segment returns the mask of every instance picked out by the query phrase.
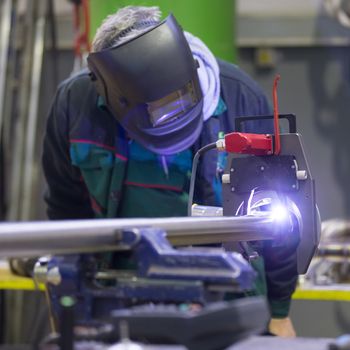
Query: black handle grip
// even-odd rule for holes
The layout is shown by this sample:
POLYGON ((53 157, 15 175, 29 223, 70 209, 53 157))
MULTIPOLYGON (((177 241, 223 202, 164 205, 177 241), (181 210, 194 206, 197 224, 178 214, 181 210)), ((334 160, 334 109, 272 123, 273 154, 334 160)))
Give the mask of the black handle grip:
MULTIPOLYGON (((266 116, 257 116, 237 117, 235 120, 235 131, 240 132, 243 123, 248 121, 265 120, 273 119, 274 117, 273 115, 270 115, 266 116)), ((289 133, 296 133, 296 116, 293 114, 279 114, 279 119, 287 119, 289 124, 289 133)))

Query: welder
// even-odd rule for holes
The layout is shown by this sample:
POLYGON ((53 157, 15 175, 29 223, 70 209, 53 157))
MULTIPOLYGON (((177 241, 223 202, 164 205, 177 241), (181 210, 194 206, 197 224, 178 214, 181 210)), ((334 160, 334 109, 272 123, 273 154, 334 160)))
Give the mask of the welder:
MULTIPOLYGON (((268 101, 260 87, 245 73, 235 65, 217 59, 200 39, 182 30, 175 18, 171 15, 162 20, 159 8, 128 6, 107 17, 97 31, 92 44, 92 51, 88 58, 88 68, 80 72, 62 83, 59 87, 49 115, 43 149, 43 166, 48 186, 46 197, 48 217, 53 220, 95 218, 186 216, 189 180, 191 175, 192 157, 199 148, 217 140, 219 134, 233 132, 235 116, 262 115, 272 114, 268 101)), ((269 252, 270 246, 262 247, 263 258, 251 262, 260 272, 257 284, 257 293, 266 294, 269 301, 272 316, 269 328, 270 332, 282 336, 294 336, 294 330, 288 315, 291 297, 296 285, 297 275, 292 259, 295 253, 295 245, 282 248, 278 258, 269 252)), ((206 205, 221 205, 221 173, 224 167, 224 159, 215 152, 208 152, 203 158, 198 170, 195 193, 195 202, 206 205)), ((270 125, 259 122, 247 125, 246 132, 267 133, 273 129, 270 125)))

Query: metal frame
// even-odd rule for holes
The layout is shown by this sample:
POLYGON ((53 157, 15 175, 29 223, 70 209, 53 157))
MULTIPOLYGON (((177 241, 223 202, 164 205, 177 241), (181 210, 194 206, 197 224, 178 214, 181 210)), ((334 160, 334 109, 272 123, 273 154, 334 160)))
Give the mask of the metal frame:
MULTIPOLYGON (((320 234, 320 219, 318 210, 316 205, 314 180, 311 174, 310 168, 307 162, 300 134, 291 133, 291 134, 281 134, 281 156, 286 155, 294 156, 298 168, 297 170, 295 165, 295 171, 300 170, 305 170, 307 177, 291 187, 290 190, 283 193, 291 203, 294 203, 298 209, 301 217, 299 227, 300 242, 297 251, 297 257, 298 273, 302 274, 306 272, 312 258, 318 245, 320 234)), ((227 167, 224 174, 230 174, 230 182, 223 184, 223 207, 225 216, 235 215, 242 202, 246 201, 249 195, 246 193, 238 193, 233 186, 233 180, 235 173, 231 171, 231 164, 233 164, 237 155, 230 154, 228 158, 227 167)))

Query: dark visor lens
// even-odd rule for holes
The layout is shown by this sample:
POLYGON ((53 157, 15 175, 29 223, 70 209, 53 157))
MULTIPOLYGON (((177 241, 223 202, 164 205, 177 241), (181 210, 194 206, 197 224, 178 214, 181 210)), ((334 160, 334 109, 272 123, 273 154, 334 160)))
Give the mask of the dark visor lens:
POLYGON ((198 103, 198 99, 194 92, 193 83, 191 81, 182 88, 158 100, 151 102, 147 103, 147 109, 149 113, 151 122, 154 128, 155 127, 162 125, 179 118, 192 108, 198 103))

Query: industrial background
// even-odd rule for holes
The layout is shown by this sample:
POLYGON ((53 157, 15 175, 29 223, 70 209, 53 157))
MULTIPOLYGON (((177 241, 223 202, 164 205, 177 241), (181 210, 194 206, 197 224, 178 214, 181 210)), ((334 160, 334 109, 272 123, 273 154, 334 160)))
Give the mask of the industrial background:
MULTIPOLYGON (((332 1, 320 0, 264 0, 218 0, 156 0, 152 1, 133 1, 132 4, 159 5, 165 16, 169 11, 173 11, 185 29, 201 37, 217 56, 237 64, 252 76, 262 87, 272 101, 272 82, 276 74, 282 75, 278 92, 280 113, 294 113, 297 117, 297 127, 303 138, 312 173, 316 181, 316 195, 322 221, 350 218, 350 117, 350 24, 341 22, 331 5, 332 1)), ((75 48, 77 34, 72 3, 64 0, 1 0, 0 8, 0 220, 5 221, 46 220, 43 196, 45 185, 40 165, 41 145, 47 113, 59 82, 70 76, 82 64, 75 48)), ((301 310, 305 309, 305 299, 295 303, 292 312, 298 333, 307 336, 336 336, 349 329, 350 319, 347 315, 349 296, 344 296, 340 304, 333 300, 308 302, 309 312, 301 314, 301 310), (325 321, 322 325, 313 324, 311 316, 317 314, 325 321)), ((128 0, 90 0, 90 24, 88 30, 91 39, 104 16, 120 7, 130 4, 128 0)), ((34 336, 24 325, 7 331, 8 340, 34 336)), ((28 314, 23 296, 14 296, 11 302, 28 314)), ((18 325, 24 320, 19 316, 14 314, 12 322, 18 325)), ((345 12, 350 10, 346 1, 338 1, 345 12)))

